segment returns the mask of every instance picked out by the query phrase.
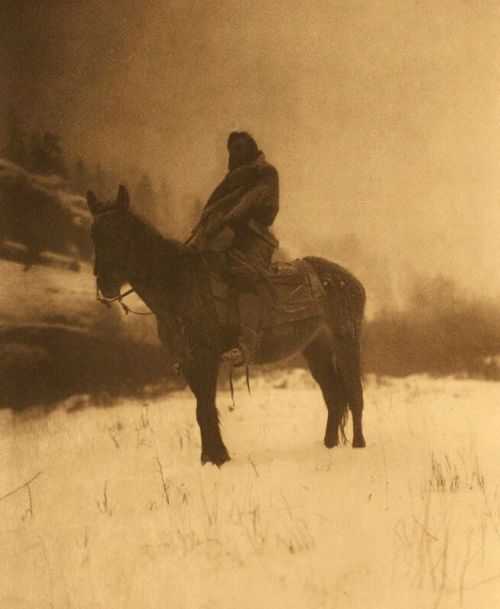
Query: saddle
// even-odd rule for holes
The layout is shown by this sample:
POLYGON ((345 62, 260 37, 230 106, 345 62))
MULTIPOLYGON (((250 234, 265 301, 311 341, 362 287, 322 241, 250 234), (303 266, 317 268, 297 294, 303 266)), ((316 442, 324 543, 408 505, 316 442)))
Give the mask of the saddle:
MULTIPOLYGON (((300 258, 291 262, 274 262, 262 275, 267 289, 261 292, 262 308, 260 326, 263 329, 278 325, 322 316, 326 309, 326 295, 322 283, 314 269, 309 263, 300 258)), ((220 275, 210 268, 209 273, 211 289, 220 326, 238 326, 238 317, 236 309, 236 295, 232 292, 228 283, 222 279, 220 275)))

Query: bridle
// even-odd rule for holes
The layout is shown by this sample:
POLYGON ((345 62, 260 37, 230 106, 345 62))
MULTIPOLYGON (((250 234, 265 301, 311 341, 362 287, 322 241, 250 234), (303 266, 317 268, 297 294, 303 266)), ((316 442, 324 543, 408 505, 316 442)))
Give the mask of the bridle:
POLYGON ((134 292, 135 292, 135 288, 131 288, 124 293, 121 293, 117 296, 113 298, 107 298, 102 295, 98 287, 96 285, 96 301, 100 302, 109 308, 111 307, 111 303, 117 301, 121 302, 124 297, 134 292))
MULTIPOLYGON (((136 315, 144 316, 148 316, 153 314, 153 312, 138 312, 131 309, 122 301, 125 297, 136 291, 133 287, 123 293, 119 293, 119 295, 115 297, 111 298, 107 298, 102 295, 98 286, 96 284, 96 301, 101 303, 110 309, 113 302, 118 302, 127 316, 129 312, 136 315)), ((115 211, 115 209, 108 209, 98 212, 100 213, 94 213, 94 217, 101 216, 115 211)))
POLYGON ((131 309, 122 301, 123 298, 136 291, 135 288, 131 288, 125 292, 121 293, 117 296, 113 298, 107 298, 102 295, 100 291, 98 286, 96 284, 96 300, 104 305, 110 309, 113 302, 118 302, 124 311, 127 316, 129 312, 136 315, 144 316, 148 316, 154 314, 151 311, 147 312, 138 312, 131 309))

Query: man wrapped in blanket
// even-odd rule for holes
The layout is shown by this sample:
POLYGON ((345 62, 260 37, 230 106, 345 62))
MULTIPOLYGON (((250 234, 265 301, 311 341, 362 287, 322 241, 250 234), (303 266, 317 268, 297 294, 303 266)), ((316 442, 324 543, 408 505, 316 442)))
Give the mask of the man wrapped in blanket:
POLYGON ((235 366, 246 365, 253 361, 259 337, 258 330, 261 306, 259 292, 265 288, 263 273, 271 264, 272 256, 279 243, 270 230, 279 209, 279 180, 277 170, 265 160, 254 139, 247 132, 233 132, 229 135, 227 144, 229 153, 228 172, 222 181, 213 192, 204 208, 200 222, 193 231, 188 243, 202 252, 219 252, 223 254, 223 267, 228 279, 237 292, 240 327, 239 346, 225 353, 222 358, 235 366))

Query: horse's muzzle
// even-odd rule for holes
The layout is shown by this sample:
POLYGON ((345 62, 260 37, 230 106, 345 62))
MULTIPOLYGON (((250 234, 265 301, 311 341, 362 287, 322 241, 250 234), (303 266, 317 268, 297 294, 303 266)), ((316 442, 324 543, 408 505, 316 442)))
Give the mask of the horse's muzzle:
POLYGON ((118 274, 112 273, 113 274, 98 275, 96 280, 98 289, 101 294, 108 300, 116 298, 120 295, 120 290, 122 286, 123 282, 120 278, 118 274))

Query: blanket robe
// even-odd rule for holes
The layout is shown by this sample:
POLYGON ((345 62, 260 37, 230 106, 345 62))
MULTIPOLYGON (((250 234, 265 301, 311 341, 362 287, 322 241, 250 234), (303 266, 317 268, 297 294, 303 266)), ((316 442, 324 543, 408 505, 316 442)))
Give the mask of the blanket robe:
POLYGON ((279 243, 269 229, 279 211, 279 182, 277 170, 266 161, 262 152, 254 163, 240 167, 228 173, 211 195, 203 211, 200 223, 194 230, 189 243, 204 253, 210 265, 239 290, 254 291, 266 269, 270 266, 273 253, 279 243), (207 236, 207 229, 213 220, 224 218, 224 224, 215 234, 207 236))

